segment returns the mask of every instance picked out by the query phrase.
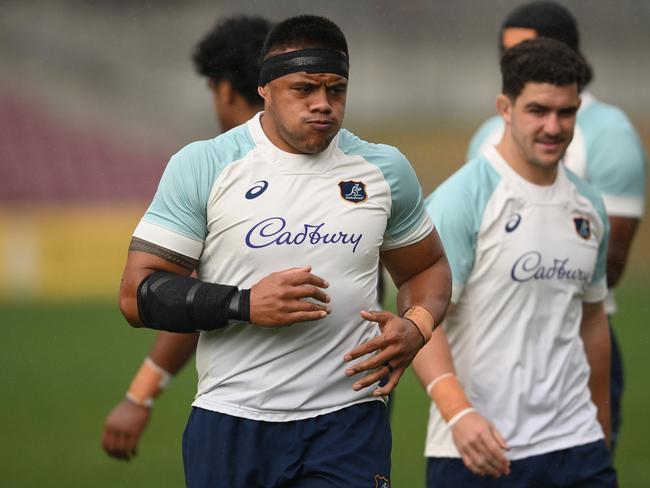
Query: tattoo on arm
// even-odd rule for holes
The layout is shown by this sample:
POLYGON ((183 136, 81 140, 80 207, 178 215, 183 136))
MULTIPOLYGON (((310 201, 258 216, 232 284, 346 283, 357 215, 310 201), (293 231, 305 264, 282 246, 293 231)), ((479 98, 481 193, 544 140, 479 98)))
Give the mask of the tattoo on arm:
POLYGON ((183 255, 135 237, 133 237, 129 247, 129 251, 143 252, 157 256, 169 262, 182 267, 190 271, 193 271, 198 263, 198 261, 183 255))

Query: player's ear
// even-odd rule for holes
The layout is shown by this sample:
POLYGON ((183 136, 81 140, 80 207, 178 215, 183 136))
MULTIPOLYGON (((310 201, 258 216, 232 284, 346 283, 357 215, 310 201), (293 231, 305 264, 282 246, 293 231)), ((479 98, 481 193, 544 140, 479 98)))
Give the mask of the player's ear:
POLYGON ((511 112, 513 104, 513 100, 508 96, 504 94, 499 94, 496 100, 496 105, 497 113, 503 118, 504 122, 508 123, 510 122, 511 112))
POLYGON ((229 80, 223 80, 220 84, 220 88, 222 99, 223 97, 224 102, 230 105, 234 103, 236 97, 236 93, 232 84, 229 80))
POLYGON ((258 87, 258 93, 262 99, 267 100, 267 96, 268 92, 267 89, 268 83, 267 85, 259 86, 258 87))

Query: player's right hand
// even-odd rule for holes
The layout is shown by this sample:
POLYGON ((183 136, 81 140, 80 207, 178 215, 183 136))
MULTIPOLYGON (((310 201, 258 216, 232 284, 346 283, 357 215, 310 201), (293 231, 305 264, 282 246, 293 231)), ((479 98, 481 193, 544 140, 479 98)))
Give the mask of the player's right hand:
POLYGON ((507 443, 494 425, 489 422, 477 412, 471 412, 461 418, 452 428, 452 434, 453 440, 462 457, 465 466, 475 474, 482 476, 488 475, 497 478, 510 473, 510 462, 506 456, 504 451, 508 449, 507 443))
POLYGON ((327 316, 332 310, 329 306, 330 298, 323 290, 329 286, 328 282, 319 276, 312 274, 310 265, 272 273, 261 280, 252 287, 250 293, 250 320, 254 325, 270 328, 286 326, 294 323, 321 319, 327 316), (305 299, 310 298, 322 303, 314 303, 305 299))
POLYGON ((124 460, 129 460, 137 454, 137 448, 141 435, 150 419, 151 409, 147 407, 135 404, 127 399, 124 399, 116 405, 107 417, 102 437, 102 446, 108 455, 117 459, 124 460))

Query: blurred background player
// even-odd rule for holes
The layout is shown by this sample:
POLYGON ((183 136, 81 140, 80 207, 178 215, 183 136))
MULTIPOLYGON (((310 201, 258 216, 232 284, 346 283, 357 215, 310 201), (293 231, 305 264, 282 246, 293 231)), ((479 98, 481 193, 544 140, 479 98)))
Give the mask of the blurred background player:
MULTIPOLYGON (((197 45, 192 57, 197 73, 207 78, 216 116, 223 131, 227 131, 247 121, 256 113, 263 110, 263 101, 257 91, 260 52, 265 38, 272 25, 269 21, 259 16, 238 16, 219 20, 197 45)), ((184 366, 194 353, 198 340, 198 333, 181 334, 159 331, 149 355, 134 378, 125 399, 119 402, 107 417, 103 433, 102 444, 107 453, 115 458, 128 460, 135 455, 140 438, 150 418, 153 401, 173 376, 184 366)))
MULTIPOLYGON (((605 304, 605 308, 610 321, 617 308, 613 292, 623 274, 632 242, 645 207, 646 156, 639 137, 625 113, 617 107, 603 103, 587 91, 582 94, 582 103, 578 113, 574 137, 563 160, 564 164, 581 177, 592 184, 602 195, 610 224, 610 233, 607 264, 607 280, 609 291, 605 304)), ((504 21, 500 32, 499 43, 501 52, 526 39, 541 36, 553 38, 566 43, 577 52, 580 47, 578 27, 575 18, 565 7, 553 2, 542 1, 529 3, 518 7, 509 14, 504 21)), ((624 381, 622 357, 613 328, 610 332, 612 342, 611 383, 612 451, 615 446, 620 430, 622 413, 621 408, 624 381)), ((501 117, 495 116, 484 123, 472 138, 466 160, 474 159, 500 140, 504 127, 501 117)), ((592 79, 589 68, 588 82, 592 79)))
POLYGON ((452 305, 443 324, 412 364, 432 400, 427 435, 427 486, 432 487, 616 487, 616 476, 605 440, 610 437, 609 378, 610 339, 603 301, 607 295, 606 270, 608 223, 602 200, 597 191, 559 163, 573 136, 580 91, 586 79, 586 66, 581 56, 565 44, 550 38, 529 39, 506 51, 501 61, 502 92, 497 98, 497 110, 506 127, 500 141, 448 178, 427 201, 427 206, 447 252, 453 278, 452 305))

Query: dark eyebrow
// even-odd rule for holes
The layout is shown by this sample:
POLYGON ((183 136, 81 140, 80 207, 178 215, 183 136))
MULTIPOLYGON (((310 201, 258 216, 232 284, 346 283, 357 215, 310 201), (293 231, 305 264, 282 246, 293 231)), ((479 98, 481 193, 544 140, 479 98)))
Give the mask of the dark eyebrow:
POLYGON ((320 84, 310 79, 300 79, 302 80, 297 80, 293 82, 292 81, 292 86, 302 85, 306 85, 315 86, 320 84))
POLYGON ((528 102, 530 103, 526 104, 525 108, 535 108, 540 109, 549 110, 549 107, 536 102, 528 102))

